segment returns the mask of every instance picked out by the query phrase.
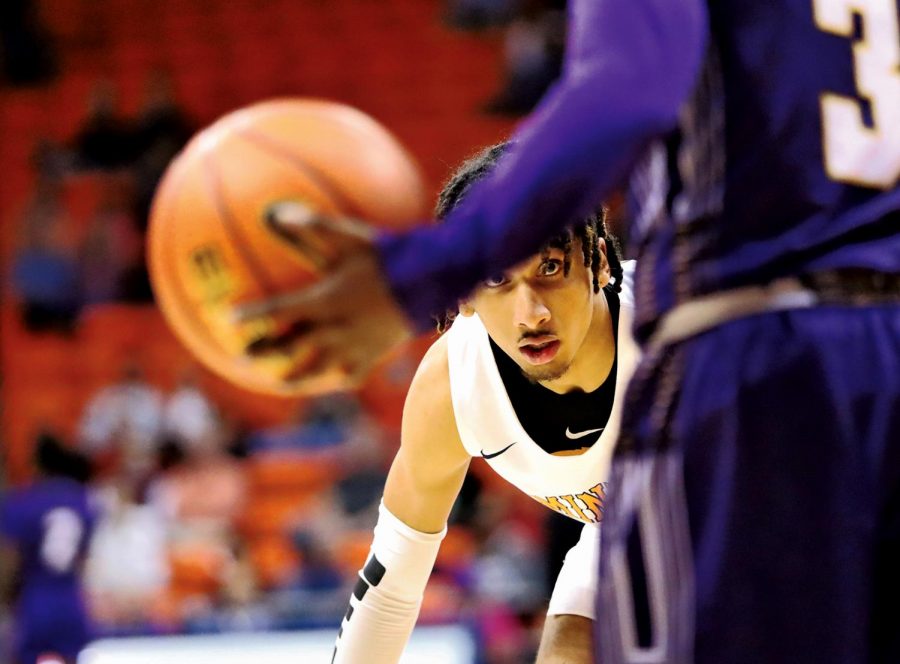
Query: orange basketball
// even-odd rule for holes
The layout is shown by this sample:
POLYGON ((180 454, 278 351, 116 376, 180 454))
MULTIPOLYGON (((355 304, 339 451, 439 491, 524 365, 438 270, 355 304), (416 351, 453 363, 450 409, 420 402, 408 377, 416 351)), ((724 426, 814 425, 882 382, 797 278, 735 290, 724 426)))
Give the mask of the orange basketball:
POLYGON ((316 279, 316 272, 284 239, 267 226, 266 216, 275 204, 300 202, 328 214, 350 216, 387 229, 407 226, 423 218, 426 198, 424 184, 417 165, 399 142, 372 118, 353 108, 328 101, 299 99, 264 102, 228 114, 195 136, 168 169, 156 193, 150 221, 148 261, 157 302, 181 341, 207 366, 224 377, 250 389, 278 395, 296 395, 297 389, 284 379, 291 364, 288 357, 249 358, 242 352, 246 345, 272 329, 270 321, 236 325, 232 319, 232 306, 301 288, 316 279))

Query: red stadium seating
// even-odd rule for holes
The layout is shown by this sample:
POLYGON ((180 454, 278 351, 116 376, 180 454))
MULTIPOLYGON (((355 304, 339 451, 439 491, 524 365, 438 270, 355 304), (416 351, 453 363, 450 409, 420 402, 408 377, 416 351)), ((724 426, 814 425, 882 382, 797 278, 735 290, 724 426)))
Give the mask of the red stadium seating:
MULTIPOLYGON (((275 95, 309 95, 339 99, 359 106, 390 126, 420 159, 434 186, 448 174, 448 167, 480 146, 501 138, 511 124, 472 112, 490 95, 498 79, 498 41, 454 32, 440 25, 441 1, 329 0, 327 13, 316 3, 275 0, 263 3, 252 0, 43 0, 40 11, 61 52, 61 76, 45 90, 0 90, 0 153, 5 175, 0 184, 0 259, 8 266, 15 235, 15 213, 26 198, 32 180, 27 156, 40 136, 66 141, 76 132, 94 82, 105 75, 118 83, 123 109, 134 113, 140 102, 144 78, 157 66, 171 69, 182 102, 197 121, 203 124, 240 105, 275 95)), ((2 352, 3 441, 9 448, 11 476, 21 478, 26 471, 29 442, 36 428, 45 421, 71 434, 83 403, 94 390, 115 376, 124 356, 137 350, 146 360, 154 381, 167 388, 190 358, 172 338, 156 313, 128 307, 103 307, 88 313, 76 338, 61 341, 30 337, 16 323, 9 292, 4 292, 2 352)), ((204 375, 204 385, 227 411, 256 424, 280 420, 294 408, 284 402, 251 395, 204 375)), ((70 212, 79 225, 106 194, 98 176, 82 176, 70 183, 67 194, 70 212)), ((383 390, 370 389, 363 397, 385 422, 397 426, 405 385, 392 385, 385 400, 383 390)))

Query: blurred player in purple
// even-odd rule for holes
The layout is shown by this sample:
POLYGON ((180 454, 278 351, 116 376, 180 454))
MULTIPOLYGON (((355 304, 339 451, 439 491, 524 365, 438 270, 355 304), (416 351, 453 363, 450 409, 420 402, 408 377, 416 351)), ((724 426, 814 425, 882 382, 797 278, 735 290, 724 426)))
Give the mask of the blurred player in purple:
POLYGON ((305 321, 305 335, 280 341, 312 347, 318 354, 317 370, 339 368, 357 380, 385 348, 469 291, 479 280, 526 257, 568 220, 584 213, 627 175, 635 206, 629 241, 637 253, 635 333, 647 352, 630 386, 602 531, 597 650, 599 662, 797 663, 900 662, 900 321, 900 8, 897 0, 573 0, 564 77, 513 137, 519 145, 441 226, 372 239, 316 215, 285 221, 309 248, 323 241, 335 248, 328 277, 306 293, 245 308, 244 315, 286 315, 305 321))
POLYGON ((3 565, 0 571, 0 587, 14 592, 13 664, 34 664, 45 661, 74 663, 79 652, 89 640, 91 629, 82 594, 81 573, 83 559, 95 519, 84 483, 89 473, 88 464, 84 458, 66 449, 50 436, 40 436, 35 455, 39 476, 31 485, 4 495, 0 507, 0 531, 3 565))

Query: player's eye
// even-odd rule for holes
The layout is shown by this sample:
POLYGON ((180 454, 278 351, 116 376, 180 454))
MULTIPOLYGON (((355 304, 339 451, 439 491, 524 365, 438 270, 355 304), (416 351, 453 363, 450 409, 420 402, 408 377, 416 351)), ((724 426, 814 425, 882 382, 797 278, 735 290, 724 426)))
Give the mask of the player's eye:
POLYGON ((484 285, 488 288, 496 288, 500 287, 504 285, 509 282, 505 274, 499 274, 498 275, 494 275, 483 281, 484 285))
POLYGON ((496 288, 505 285, 508 281, 507 277, 503 274, 498 274, 492 276, 488 278, 483 282, 486 287, 491 288, 496 288))
POLYGON ((563 268, 562 261, 551 259, 541 263, 538 269, 538 274, 545 277, 554 276, 561 273, 563 268))

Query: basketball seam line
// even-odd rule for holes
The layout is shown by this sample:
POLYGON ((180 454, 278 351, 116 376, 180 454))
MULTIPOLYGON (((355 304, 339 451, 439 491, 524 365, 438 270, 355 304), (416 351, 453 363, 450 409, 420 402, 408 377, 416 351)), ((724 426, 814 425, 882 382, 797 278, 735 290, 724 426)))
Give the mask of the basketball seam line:
POLYGON ((300 156, 295 154, 287 147, 263 133, 249 128, 242 128, 235 133, 270 156, 277 157, 289 163, 315 182, 313 183, 329 197, 342 212, 358 219, 362 216, 361 212, 330 178, 319 169, 309 163, 300 156))
POLYGON ((234 248, 243 260, 257 282, 267 296, 273 295, 276 290, 273 285, 273 280, 264 267, 262 261, 250 250, 249 243, 241 230, 224 197, 221 178, 211 153, 202 157, 207 181, 218 216, 222 222, 223 228, 228 235, 234 248))

